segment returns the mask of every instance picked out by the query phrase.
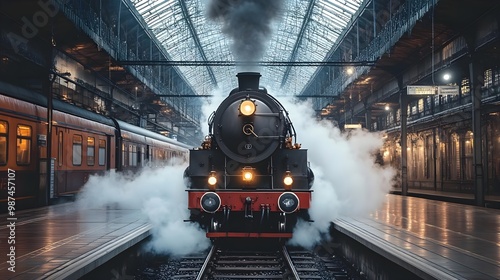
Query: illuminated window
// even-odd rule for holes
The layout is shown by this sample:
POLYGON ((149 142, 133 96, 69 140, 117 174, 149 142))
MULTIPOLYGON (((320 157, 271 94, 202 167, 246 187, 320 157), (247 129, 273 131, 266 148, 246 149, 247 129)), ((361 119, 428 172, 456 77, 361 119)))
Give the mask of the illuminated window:
POLYGON ((491 87, 493 84, 493 73, 492 69, 488 69, 484 71, 484 76, 483 74, 484 80, 484 87, 491 87))
POLYGON ((122 144, 122 166, 127 166, 128 162, 128 145, 122 144))
POLYGON ((106 162, 106 140, 99 140, 99 164, 100 166, 104 166, 106 162))
POLYGON ((8 130, 8 125, 6 121, 0 121, 0 165, 6 165, 7 163, 7 148, 8 130))
POLYGON ((468 95, 470 92, 470 88, 469 79, 463 79, 461 83, 460 91, 462 95, 468 95))
POLYGON ((24 125, 18 125, 17 128, 17 154, 16 161, 18 165, 26 165, 30 164, 31 152, 31 144, 32 130, 30 126, 24 125))
POLYGON ((420 113, 424 112, 424 99, 419 99, 417 103, 417 109, 418 113, 420 113))
POLYGON ((58 165, 60 168, 63 164, 63 133, 61 130, 58 135, 58 165))
POLYGON ((81 135, 74 135, 73 138, 73 155, 72 153, 73 159, 73 165, 74 165, 78 166, 82 164, 82 143, 83 139, 81 135))
POLYGON ((95 164, 95 141, 94 137, 88 137, 87 142, 87 165, 92 166, 95 164))

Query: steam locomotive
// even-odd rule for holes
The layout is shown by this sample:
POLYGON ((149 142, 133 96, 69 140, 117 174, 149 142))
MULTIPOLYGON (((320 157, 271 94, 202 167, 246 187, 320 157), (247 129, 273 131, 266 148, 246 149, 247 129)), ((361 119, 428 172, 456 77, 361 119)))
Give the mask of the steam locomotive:
POLYGON ((315 176, 307 163, 307 149, 301 149, 301 145, 297 143, 295 130, 283 105, 267 92, 266 88, 259 88, 260 74, 255 72, 244 72, 237 74, 239 87, 232 90, 229 95, 209 118, 209 131, 200 148, 190 150, 189 163, 184 175, 188 186, 188 207, 190 211, 190 221, 197 222, 207 231, 206 236, 214 240, 218 238, 274 238, 287 239, 292 237, 292 231, 298 218, 309 220, 308 211, 311 199, 311 187, 315 176))

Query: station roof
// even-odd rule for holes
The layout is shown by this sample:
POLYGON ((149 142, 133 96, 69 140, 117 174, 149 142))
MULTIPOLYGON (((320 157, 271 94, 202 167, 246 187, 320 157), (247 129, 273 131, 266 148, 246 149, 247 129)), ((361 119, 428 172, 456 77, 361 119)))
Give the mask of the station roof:
MULTIPOLYGON (((364 1, 360 0, 288 0, 274 1, 188 0, 130 0, 174 61, 224 62, 247 61, 276 62, 320 62, 325 60, 328 54, 334 47, 338 39, 364 1), (240 32, 239 28, 244 28, 247 20, 255 20, 262 24, 262 30, 256 30, 257 33, 240 32), (267 11, 263 14, 252 14, 252 5, 264 5, 260 11, 267 11), (247 52, 253 52, 249 58, 247 52)), ((254 66, 228 65, 214 65, 209 63, 202 66, 178 66, 197 94, 212 94, 214 89, 219 88, 224 94, 236 86, 235 73, 242 71, 258 71, 262 74, 261 85, 275 92, 280 89, 281 94, 296 95, 302 91, 315 72, 318 66, 311 66, 292 67, 287 64, 269 67, 265 65, 254 66)))

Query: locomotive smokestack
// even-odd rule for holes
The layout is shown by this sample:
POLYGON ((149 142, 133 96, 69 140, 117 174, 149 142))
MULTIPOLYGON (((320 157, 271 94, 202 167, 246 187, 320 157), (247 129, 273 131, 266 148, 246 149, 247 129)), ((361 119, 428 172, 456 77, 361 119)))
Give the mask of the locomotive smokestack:
POLYGON ((260 73, 256 72, 241 72, 236 75, 238 77, 239 89, 240 91, 249 90, 253 90, 257 91, 259 88, 259 80, 261 76, 260 73))

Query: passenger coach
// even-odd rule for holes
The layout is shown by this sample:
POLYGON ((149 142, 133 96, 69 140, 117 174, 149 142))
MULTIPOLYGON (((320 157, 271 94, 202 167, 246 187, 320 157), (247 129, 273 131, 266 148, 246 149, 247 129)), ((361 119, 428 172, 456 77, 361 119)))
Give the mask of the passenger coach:
POLYGON ((0 212, 6 212, 9 186, 8 179, 10 174, 10 191, 14 185, 15 192, 9 192, 14 196, 16 209, 29 208, 47 204, 61 198, 74 197, 88 180, 90 175, 103 173, 110 170, 125 171, 136 171, 147 164, 154 166, 166 165, 169 160, 175 157, 186 159, 189 146, 145 129, 82 109, 58 100, 53 100, 52 138, 47 140, 47 118, 46 99, 41 95, 0 81, 0 155, 0 212), (51 154, 53 170, 53 180, 48 185, 46 167, 48 145, 51 145, 51 154))

